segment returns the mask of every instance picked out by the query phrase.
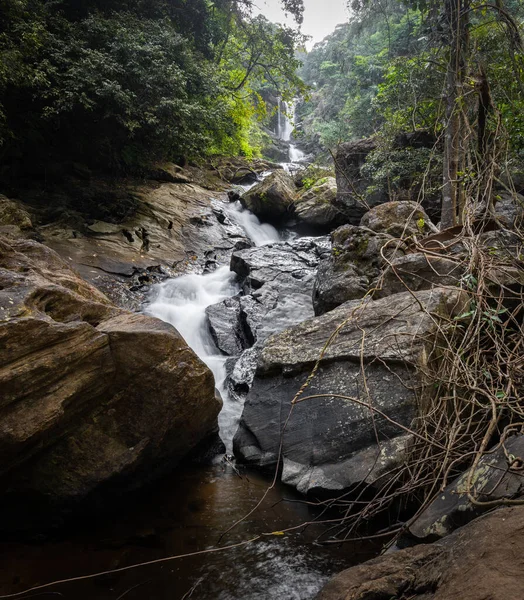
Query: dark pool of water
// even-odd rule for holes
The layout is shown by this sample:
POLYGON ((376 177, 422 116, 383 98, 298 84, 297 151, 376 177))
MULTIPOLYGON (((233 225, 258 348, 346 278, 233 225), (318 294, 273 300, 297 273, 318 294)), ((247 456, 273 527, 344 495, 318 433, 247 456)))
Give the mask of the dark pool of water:
MULTIPOLYGON (((4 594, 16 592, 53 581, 110 570, 174 555, 186 554, 216 547, 222 533, 257 504, 269 484, 261 474, 243 473, 239 476, 230 466, 222 465, 197 467, 175 473, 150 490, 148 496, 122 504, 118 514, 69 535, 60 541, 37 544, 0 544, 0 592, 4 594)), ((187 598, 202 600, 311 600, 332 574, 369 557, 371 548, 360 546, 328 547, 316 545, 315 540, 324 527, 314 524, 301 533, 297 530, 283 535, 264 535, 260 541, 221 552, 204 554, 81 581, 56 585, 40 597, 54 597, 75 600, 181 600, 187 598)), ((280 486, 271 491, 261 507, 225 537, 221 543, 229 545, 312 521, 318 514, 287 488, 280 486)))

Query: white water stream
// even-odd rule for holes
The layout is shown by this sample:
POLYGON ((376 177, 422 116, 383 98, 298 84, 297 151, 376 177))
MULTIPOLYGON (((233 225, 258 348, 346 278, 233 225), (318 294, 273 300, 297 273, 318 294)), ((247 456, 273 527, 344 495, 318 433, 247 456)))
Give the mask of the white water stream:
MULTIPOLYGON (((220 393, 224 403, 219 419, 220 434, 228 454, 232 454, 232 440, 236 431, 243 407, 230 398, 226 387, 226 362, 228 358, 220 353, 213 340, 207 324, 206 308, 240 292, 235 273, 230 271, 229 266, 222 266, 212 273, 204 274, 187 274, 160 284, 156 289, 156 295, 148 308, 148 313, 174 326, 184 338, 188 344, 210 369, 213 373, 216 387, 220 393)), ((248 238, 257 246, 280 241, 280 235, 273 226, 261 223, 253 213, 245 209, 238 202, 225 206, 224 210, 231 220, 243 228, 248 238)))

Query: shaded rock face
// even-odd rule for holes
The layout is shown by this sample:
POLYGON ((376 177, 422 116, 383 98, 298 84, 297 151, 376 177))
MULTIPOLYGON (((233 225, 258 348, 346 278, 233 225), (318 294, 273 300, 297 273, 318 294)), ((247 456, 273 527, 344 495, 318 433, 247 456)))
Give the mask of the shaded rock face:
POLYGON ((331 235, 332 247, 331 252, 324 254, 320 263, 315 281, 313 292, 313 303, 316 315, 323 314, 350 300, 361 298, 373 287, 379 276, 384 262, 381 253, 382 248, 386 257, 391 257, 396 253, 403 253, 398 243, 392 236, 381 233, 376 233, 367 228, 347 225, 336 229, 331 235))
POLYGON ((339 144, 335 158, 336 180, 338 191, 335 204, 338 209, 345 214, 350 224, 358 225, 362 217, 368 208, 387 201, 387 195, 379 193, 371 197, 366 197, 366 203, 362 203, 362 195, 372 182, 362 176, 361 170, 369 154, 376 149, 376 142, 372 139, 365 139, 354 142, 339 144))
POLYGON ((33 226, 30 215, 19 203, 9 199, 6 196, 0 195, 0 234, 8 237, 15 238, 22 237, 24 233, 32 230, 33 226))
POLYGON ((296 190, 292 177, 282 170, 273 173, 246 193, 241 200, 243 206, 252 212, 263 221, 269 222, 278 225, 290 217, 296 194, 296 190))
MULTIPOLYGON (((358 224, 368 209, 387 202, 391 199, 386 190, 380 190, 370 194, 364 194, 373 182, 362 174, 362 169, 369 154, 377 149, 377 144, 373 138, 339 144, 335 158, 335 165, 338 190, 336 205, 346 215, 350 224, 358 224)), ((394 148, 398 149, 410 147, 415 148, 429 147, 433 146, 433 136, 423 131, 400 135, 397 139, 394 148)), ((423 203, 424 207, 435 221, 439 220, 441 200, 440 194, 430 194, 425 194, 423 203)), ((419 187, 415 182, 408 179, 397 192, 402 199, 408 201, 418 197, 419 187)))
POLYGON ((522 224, 524 220, 524 195, 517 193, 513 194, 503 191, 496 194, 495 211, 495 215, 505 227, 514 228, 522 224))
POLYGON ((408 426, 415 415, 417 400, 424 384, 415 375, 414 366, 426 363, 429 350, 426 343, 436 331, 437 315, 448 316, 463 308, 460 292, 436 289, 429 292, 419 292, 414 296, 402 294, 386 299, 348 302, 326 314, 306 321, 266 340, 258 358, 256 375, 245 405, 239 429, 234 440, 235 453, 244 462, 261 467, 275 466, 282 433, 283 481, 291 484, 304 493, 317 489, 340 490, 371 480, 381 486, 380 475, 395 463, 402 454, 403 444, 399 442, 382 450, 377 445, 375 427, 382 442, 390 442, 406 432, 379 414, 373 415, 368 408, 350 400, 337 398, 333 394, 356 398, 377 408, 401 425, 408 426), (327 397, 307 400, 294 405, 290 419, 291 401, 308 377, 328 340, 339 326, 341 329, 321 358, 317 372, 303 396, 323 394, 327 397), (364 378, 361 368, 361 360, 366 366, 364 378), (421 310, 422 304, 431 315, 421 310))
MULTIPOLYGON (((120 487, 120 492, 140 486, 158 471, 173 466, 196 445, 216 430, 220 402, 216 399, 212 374, 187 346, 175 329, 159 320, 118 309, 101 293, 82 279, 52 250, 32 241, 9 241, 0 240, 0 377, 1 399, 0 450, 2 457, 1 474, 9 474, 9 493, 15 498, 21 495, 41 499, 43 504, 66 506, 110 485, 120 487)), ((32 516, 25 515, 28 527, 32 516)))
POLYGON ((425 600, 516 600, 521 598, 524 585, 524 507, 516 507, 497 511, 477 520, 456 532, 444 541, 429 545, 423 545, 388 554, 342 572, 333 578, 317 596, 315 600, 401 600, 407 598, 425 600))
MULTIPOLYGON (((164 183, 156 186, 146 185, 131 187, 127 191, 136 201, 136 212, 119 223, 100 221, 84 221, 77 215, 78 222, 59 221, 40 227, 43 242, 56 251, 85 279, 100 289, 118 305, 137 310, 143 298, 136 290, 142 283, 141 278, 148 278, 153 272, 161 273, 165 277, 190 270, 198 266, 197 260, 212 248, 217 260, 227 260, 238 242, 245 241, 244 232, 227 219, 224 210, 225 193, 210 192, 194 184, 164 183)), ((155 283, 157 279, 145 283, 155 283)))
MULTIPOLYGON (((505 444, 506 453, 501 447, 492 454, 487 454, 481 458, 471 480, 475 496, 479 502, 488 502, 505 498, 512 499, 522 497, 524 492, 524 481, 522 477, 522 456, 524 456, 524 435, 518 435, 509 439, 505 444)), ((469 522, 491 508, 473 504, 467 494, 467 486, 470 470, 460 476, 451 484, 426 508, 409 528, 409 533, 418 538, 441 538, 469 522)))
POLYGON ((465 266, 462 261, 420 253, 413 253, 391 259, 391 265, 387 267, 383 274, 379 285, 380 289, 376 293, 376 297, 384 297, 403 292, 409 289, 413 291, 428 289, 436 285, 445 286, 458 286, 465 271, 465 266))
POLYGON ((421 206, 415 202, 407 201, 396 201, 382 204, 373 208, 364 215, 361 220, 360 225, 368 228, 378 233, 385 233, 394 237, 401 238, 406 238, 416 235, 420 236, 428 233, 432 231, 430 219, 421 206))
POLYGON ((326 177, 316 182, 312 187, 300 194, 295 203, 295 215, 298 221, 321 230, 329 231, 344 223, 346 220, 345 216, 334 206, 337 194, 337 186, 335 178, 331 177, 326 177))

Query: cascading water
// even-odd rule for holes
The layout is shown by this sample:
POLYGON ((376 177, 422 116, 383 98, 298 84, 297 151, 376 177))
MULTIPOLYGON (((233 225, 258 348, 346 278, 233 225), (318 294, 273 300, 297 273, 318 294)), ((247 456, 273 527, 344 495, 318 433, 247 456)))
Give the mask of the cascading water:
MULTIPOLYGON (((279 97, 278 106, 277 136, 281 141, 290 142, 294 128, 296 108, 296 100, 289 104, 282 102, 279 97), (284 109, 282 112, 282 105, 284 109)), ((305 153, 296 147, 297 146, 289 142, 289 159, 290 163, 296 163, 304 161, 306 157, 305 153)))
MULTIPOLYGON (((106 571, 111 565, 122 566, 151 562, 149 566, 124 571, 106 578, 81 579, 62 588, 63 595, 81 600, 111 600, 132 594, 136 599, 197 597, 202 600, 269 600, 275 598, 312 600, 331 574, 349 566, 355 552, 310 544, 323 529, 311 524, 301 536, 293 534, 301 524, 312 521, 316 514, 290 490, 258 473, 239 471, 227 461, 211 465, 186 464, 138 500, 129 497, 119 506, 120 516, 91 527, 72 540, 46 543, 45 579, 58 580, 85 574, 86 559, 93 572, 106 571), (222 552, 216 552, 217 539, 236 521, 240 524, 228 533, 227 543, 239 543, 238 547, 222 552), (261 533, 275 530, 288 532, 277 536, 266 534, 256 543, 245 543, 261 533), (158 565, 157 560, 168 554, 187 557, 158 565), (263 494, 265 499, 253 513, 263 494), (201 551, 211 548, 215 550, 207 554, 201 551)), ((224 266, 207 275, 188 274, 166 282, 156 288, 156 297, 148 311, 175 326, 197 353, 211 367, 226 404, 220 418, 221 433, 230 452, 231 442, 242 407, 231 402, 224 389, 225 358, 219 354, 206 326, 206 307, 238 292, 238 286, 228 267, 224 266)), ((10 545, 0 553, 11 580, 20 579, 28 587, 42 582, 42 549, 36 544, 14 552, 10 545), (30 573, 36 573, 36 579, 31 582, 30 573)), ((279 240, 279 233, 237 204, 224 207, 230 219, 243 226, 249 237, 258 245, 279 240)))
MULTIPOLYGON (((226 452, 230 454, 232 450, 232 440, 236 431, 243 407, 230 399, 226 385, 226 357, 219 352, 211 336, 207 323, 206 308, 238 293, 239 289, 235 274, 230 271, 228 266, 222 266, 212 273, 204 274, 188 274, 167 281, 156 288, 156 296, 148 308, 148 313, 173 325, 181 334, 188 344, 211 370, 215 379, 215 384, 222 397, 224 404, 219 420, 220 435, 226 447, 226 452)), ((272 225, 261 223, 255 215, 241 206, 240 201, 226 206, 224 210, 231 220, 243 228, 248 238, 257 246, 280 241, 280 235, 272 225)))
POLYGON ((289 154, 290 162, 295 163, 300 162, 304 160, 306 156, 304 152, 303 152, 294 145, 290 143, 289 154))

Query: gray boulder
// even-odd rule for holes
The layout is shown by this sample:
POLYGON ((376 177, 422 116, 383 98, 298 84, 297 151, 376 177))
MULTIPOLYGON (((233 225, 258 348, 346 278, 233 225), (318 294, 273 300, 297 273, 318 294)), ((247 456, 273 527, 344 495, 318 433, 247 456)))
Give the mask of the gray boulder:
POLYGON ((396 201, 382 204, 371 209, 361 219, 360 225, 368 228, 378 233, 385 233, 395 237, 404 239, 415 235, 420 236, 436 231, 424 209, 418 203, 410 201, 396 201))
POLYGON ((283 242, 234 252, 231 259, 231 268, 243 281, 243 295, 228 299, 207 309, 207 313, 212 334, 220 350, 226 354, 233 356, 239 356, 243 351, 273 334, 313 316, 312 293, 316 271, 322 254, 328 251, 329 243, 327 236, 319 238, 302 238, 293 242, 283 242))
POLYGON ((292 178, 284 170, 278 170, 273 173, 246 193, 241 199, 242 205, 264 221, 277 224, 287 219, 291 213, 296 195, 296 188, 292 178))
POLYGON ((331 235, 332 245, 331 252, 323 255, 318 270, 313 291, 313 303, 316 315, 320 315, 333 309, 349 300, 361 298, 374 286, 380 274, 383 264, 382 251, 387 258, 391 257, 396 253, 404 253, 398 241, 389 235, 375 232, 367 228, 347 225, 336 229, 331 235))
POLYGON ((424 365, 429 353, 432 334, 436 333, 439 316, 448 317, 463 309, 464 300, 459 290, 435 289, 412 294, 408 293, 377 301, 370 300, 348 302, 327 314, 306 321, 266 340, 258 358, 256 375, 245 405, 239 428, 234 440, 235 453, 240 460, 258 467, 274 467, 282 440, 283 482, 291 484, 304 493, 317 489, 343 490, 365 481, 376 486, 382 485, 381 476, 401 460, 405 440, 394 440, 407 433, 398 425, 409 426, 416 413, 416 397, 423 384, 415 375, 415 367, 424 365), (303 401, 292 406, 293 399, 310 374, 318 360, 318 369, 303 397, 319 394, 328 396, 303 401), (340 326, 340 331, 323 354, 327 340, 340 326), (376 413, 351 398, 373 406, 382 413, 376 413), (361 369, 361 362, 366 365, 365 377, 361 369))
POLYGON ((505 227, 514 228, 523 223, 524 217, 524 196, 518 193, 512 193, 505 191, 498 192, 495 198, 495 215, 505 227))
POLYGON ((524 581, 524 507, 512 507, 486 515, 461 529, 446 539, 432 544, 423 544, 396 552, 386 553, 379 557, 346 570, 334 577, 317 596, 314 600, 398 600, 402 599, 425 600, 519 600, 523 597, 524 581))
POLYGON ((299 222, 303 223, 322 230, 330 230, 346 222, 346 218, 334 205, 337 194, 337 186, 335 178, 331 177, 326 177, 319 180, 311 187, 301 193, 295 202, 295 214, 299 222))

